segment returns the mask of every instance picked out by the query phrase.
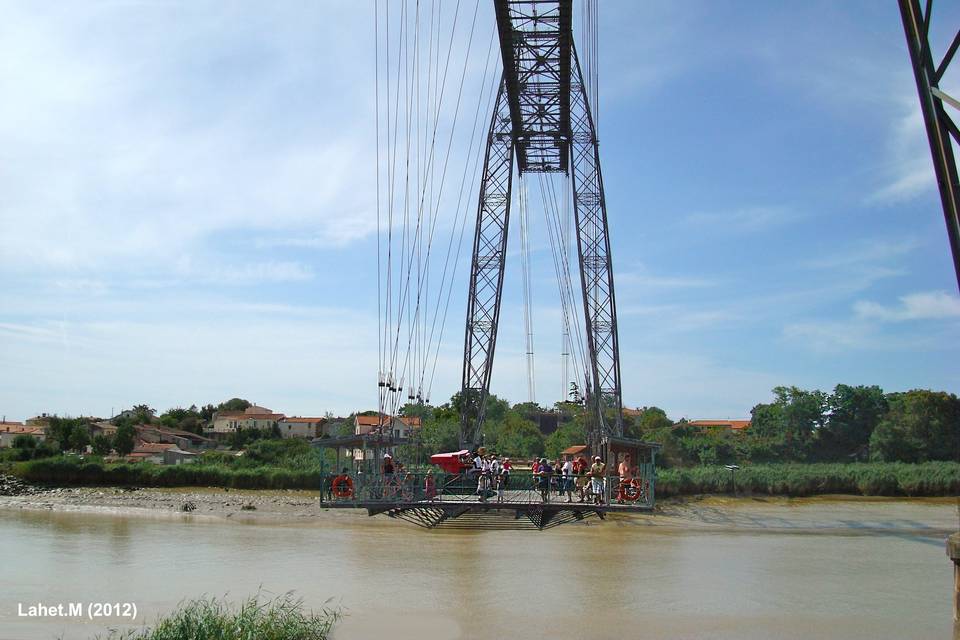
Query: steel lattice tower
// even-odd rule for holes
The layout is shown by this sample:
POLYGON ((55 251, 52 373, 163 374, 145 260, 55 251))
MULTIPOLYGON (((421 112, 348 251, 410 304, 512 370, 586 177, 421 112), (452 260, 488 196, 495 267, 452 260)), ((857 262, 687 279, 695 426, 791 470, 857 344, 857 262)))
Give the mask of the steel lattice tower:
POLYGON ((514 156, 520 173, 564 173, 571 178, 585 326, 590 360, 585 393, 590 417, 588 443, 597 448, 611 436, 622 436, 622 405, 618 334, 612 262, 597 135, 587 91, 573 40, 571 0, 494 0, 503 65, 503 74, 488 135, 474 240, 465 333, 463 378, 461 392, 461 444, 476 445, 482 427, 493 363, 501 303, 509 222, 514 156))

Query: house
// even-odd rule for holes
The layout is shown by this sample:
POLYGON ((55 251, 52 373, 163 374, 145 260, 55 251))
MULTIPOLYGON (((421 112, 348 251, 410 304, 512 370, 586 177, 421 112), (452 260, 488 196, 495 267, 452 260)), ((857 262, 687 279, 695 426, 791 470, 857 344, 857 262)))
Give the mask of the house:
POLYGON ((91 438, 101 435, 111 438, 116 435, 118 428, 117 426, 108 421, 92 422, 88 427, 91 438))
POLYGON ((49 427, 50 421, 50 417, 47 413, 43 413, 38 416, 33 417, 26 420, 26 426, 38 427, 42 427, 44 428, 49 427))
MULTIPOLYGON (((395 442, 400 442, 412 438, 421 426, 421 419, 416 416, 382 416, 376 415, 356 415, 354 421, 354 431, 355 435, 375 438, 380 435, 395 442)), ((354 460, 364 460, 368 452, 366 448, 353 448, 352 453, 354 460)), ((383 452, 394 454, 395 450, 393 446, 383 448, 383 452)))
POLYGON ((379 433, 387 437, 392 437, 396 439, 410 439, 421 426, 421 419, 416 416, 392 416, 366 415, 356 415, 354 422, 354 431, 356 435, 365 435, 379 433))
POLYGON ((289 438, 298 437, 311 439, 324 435, 323 427, 326 422, 326 418, 310 417, 287 417, 278 422, 280 434, 283 438, 289 438))
POLYGON ((167 465, 175 465, 196 462, 199 457, 198 453, 189 451, 185 451, 175 446, 163 451, 163 463, 167 465))
POLYGON ((177 448, 175 444, 169 443, 157 443, 139 442, 128 457, 134 461, 141 460, 160 464, 164 464, 165 453, 167 450, 177 448))
POLYGON ((23 435, 32 437, 37 441, 43 441, 45 438, 45 431, 42 427, 25 425, 24 423, 3 420, 0 424, 0 447, 10 447, 18 436, 23 435))
POLYGON ((242 429, 271 429, 278 426, 279 421, 287 417, 281 413, 275 413, 267 408, 255 405, 241 411, 222 411, 215 414, 212 424, 208 431, 215 433, 232 433, 242 429))
MULTIPOLYGON (((706 432, 713 432, 726 430, 737 433, 742 433, 751 426, 751 420, 710 420, 704 419, 702 420, 693 420, 686 423, 687 426, 697 427, 706 432)), ((676 426, 684 423, 678 423, 676 426)))

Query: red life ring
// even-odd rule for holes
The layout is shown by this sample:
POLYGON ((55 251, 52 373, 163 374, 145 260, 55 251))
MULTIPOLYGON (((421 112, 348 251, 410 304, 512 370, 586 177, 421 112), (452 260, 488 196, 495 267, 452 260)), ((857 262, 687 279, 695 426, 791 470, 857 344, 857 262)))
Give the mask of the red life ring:
POLYGON ((353 481, 349 476, 341 475, 334 479, 332 486, 332 493, 339 498, 348 498, 353 497, 353 481))
POLYGON ((617 500, 619 501, 634 502, 640 499, 645 493, 642 483, 637 479, 631 479, 633 480, 621 482, 618 489, 617 500))

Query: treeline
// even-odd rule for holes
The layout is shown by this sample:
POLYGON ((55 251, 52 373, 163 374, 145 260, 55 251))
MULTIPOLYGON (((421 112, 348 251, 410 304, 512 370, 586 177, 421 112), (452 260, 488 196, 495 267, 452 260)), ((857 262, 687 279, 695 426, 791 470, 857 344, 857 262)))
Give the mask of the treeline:
MULTIPOLYGON (((711 429, 673 420, 659 407, 645 407, 638 415, 624 416, 625 435, 661 444, 660 466, 669 467, 738 463, 837 462, 863 461, 912 463, 960 459, 960 400, 953 394, 926 390, 886 393, 878 386, 854 386, 838 384, 831 393, 783 386, 773 388, 773 402, 756 404, 751 411, 751 427, 745 430, 711 429)), ((532 403, 511 404, 491 394, 486 407, 486 418, 481 436, 484 444, 501 454, 525 459, 543 454, 552 458, 569 445, 584 443, 588 417, 581 404, 559 402, 551 410, 532 403), (547 418, 558 427, 545 436, 537 424, 547 418)), ((440 407, 406 404, 401 413, 419 416, 422 420, 421 442, 430 451, 453 451, 459 444, 459 394, 440 407)))
POLYGON ((852 386, 840 384, 830 393, 793 387, 775 387, 773 402, 757 404, 751 411, 751 427, 736 434, 725 429, 708 431, 682 421, 675 423, 656 407, 645 409, 631 425, 633 435, 659 442, 664 446, 661 456, 664 466, 708 465, 747 462, 842 462, 861 461, 917 463, 931 461, 960 459, 960 399, 951 393, 917 390, 900 393, 884 393, 879 386, 852 386))

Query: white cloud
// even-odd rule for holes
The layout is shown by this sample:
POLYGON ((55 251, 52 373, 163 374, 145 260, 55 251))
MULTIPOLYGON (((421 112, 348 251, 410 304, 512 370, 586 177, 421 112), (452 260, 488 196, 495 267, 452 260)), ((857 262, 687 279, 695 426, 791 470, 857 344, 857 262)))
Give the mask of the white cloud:
POLYGON ((872 348, 880 345, 874 327, 866 323, 860 322, 836 321, 809 321, 790 323, 784 326, 783 333, 784 337, 792 341, 817 351, 829 353, 841 349, 863 349, 872 348))
POLYGON ((936 185, 935 176, 919 102, 914 94, 901 103, 901 110, 907 112, 890 123, 889 147, 887 152, 889 157, 886 168, 881 171, 886 175, 885 184, 867 198, 867 204, 897 204, 933 191, 936 185))
POLYGON ((714 234, 718 232, 735 233, 754 233, 800 221, 804 216, 793 211, 787 206, 753 206, 727 211, 694 213, 686 217, 684 222, 687 226, 700 228, 707 227, 714 234))
POLYGON ((919 292, 899 297, 900 303, 897 307, 886 306, 870 301, 859 301, 855 303, 854 310, 857 316, 864 319, 874 319, 887 322, 900 322, 916 320, 946 319, 960 317, 960 298, 941 291, 935 292, 919 292))
MULTIPOLYGON (((875 268, 881 266, 877 263, 888 263, 898 258, 912 253, 923 245, 917 238, 909 237, 894 239, 877 238, 863 241, 858 241, 831 254, 806 261, 803 266, 814 269, 831 269, 853 267, 875 268)), ((897 270, 891 269, 889 273, 879 272, 879 275, 897 275, 897 270)))
POLYGON ((783 335, 789 340, 828 354, 837 350, 873 350, 884 351, 907 350, 925 350, 941 343, 942 337, 934 334, 897 331, 883 325, 890 323, 904 323, 912 321, 952 319, 960 317, 960 298, 943 292, 920 292, 900 297, 898 306, 886 306, 870 301, 857 301, 853 306, 853 316, 845 319, 835 320, 814 320, 788 323, 784 326, 783 335))
POLYGON ((345 57, 357 56, 336 17, 346 17, 346 10, 329 7, 294 21, 287 10, 261 15, 263 30, 242 19, 248 12, 211 5, 149 5, 42 8, 9 5, 0 32, 4 50, 0 67, 0 93, 7 97, 0 105, 0 218, 8 261, 19 269, 97 270, 135 262, 163 270, 172 256, 201 252, 212 238, 229 229, 306 231, 329 246, 347 243, 372 233, 376 220, 372 190, 365 187, 372 164, 372 105, 366 90, 350 81, 352 72, 327 55, 313 55, 318 44, 327 51, 340 47, 345 57), (339 100, 327 100, 325 87, 336 91, 339 100))

